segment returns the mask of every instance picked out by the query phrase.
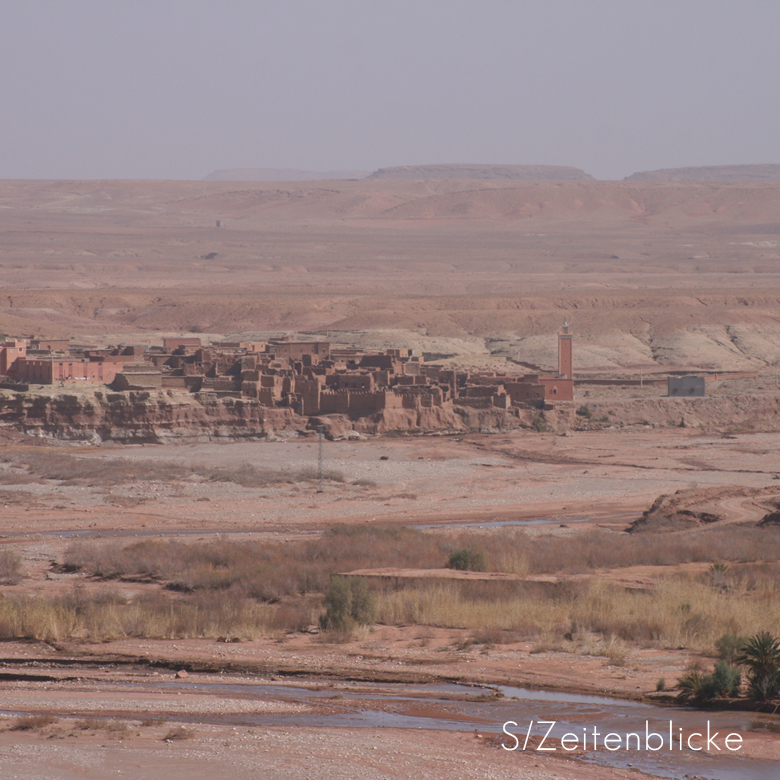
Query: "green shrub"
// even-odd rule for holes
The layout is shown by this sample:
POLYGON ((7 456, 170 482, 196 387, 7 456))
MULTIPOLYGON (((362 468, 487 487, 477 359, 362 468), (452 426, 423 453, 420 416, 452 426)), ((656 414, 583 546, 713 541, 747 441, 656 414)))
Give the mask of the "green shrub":
POLYGON ((587 419, 590 419, 592 416, 592 411, 588 405, 581 405, 576 411, 577 415, 587 419))
POLYGON ((665 678, 661 677, 662 678, 659 678, 656 684, 656 692, 660 692, 664 691, 666 687, 666 683, 665 678))
POLYGON ((738 695, 741 682, 741 675, 738 669, 735 668, 723 660, 717 662, 712 676, 712 684, 718 696, 727 696, 733 698, 738 695))
POLYGON ((449 556, 447 568, 465 571, 487 571, 487 562, 485 554, 482 550, 471 548, 466 548, 453 553, 449 556))
POLYGON ((747 641, 746 637, 730 633, 722 635, 716 642, 715 646, 720 659, 730 664, 734 663, 743 646, 747 641))
POLYGON ((326 610, 320 619, 320 624, 323 629, 349 633, 359 626, 368 625, 374 621, 376 616, 376 603, 374 595, 368 590, 365 580, 361 578, 352 578, 334 577, 325 598, 324 603, 326 610))
POLYGON ((680 703, 705 703, 712 698, 711 688, 706 683, 706 676, 697 670, 691 670, 682 677, 678 679, 678 684, 679 692, 676 698, 680 703))
POLYGON ((738 693, 741 682, 741 676, 739 671, 724 661, 718 661, 712 674, 703 674, 697 670, 692 670, 678 680, 678 687, 680 691, 676 699, 683 703, 700 704, 706 704, 717 698, 726 696, 735 697, 738 693))

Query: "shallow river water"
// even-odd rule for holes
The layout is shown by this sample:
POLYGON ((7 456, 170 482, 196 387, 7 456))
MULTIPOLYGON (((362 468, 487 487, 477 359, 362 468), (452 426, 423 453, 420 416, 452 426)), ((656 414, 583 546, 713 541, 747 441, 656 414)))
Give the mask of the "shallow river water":
POLYGON ((587 747, 572 754, 580 760, 617 767, 632 767, 663 778, 702 778, 724 780, 777 780, 780 776, 780 763, 741 758, 738 751, 729 752, 723 740, 731 732, 780 727, 780 719, 741 712, 705 712, 689 708, 663 707, 604 697, 540 691, 500 686, 501 698, 494 698, 489 689, 458 685, 360 685, 358 689, 334 688, 304 688, 296 685, 180 683, 164 683, 169 689, 299 703, 313 706, 313 711, 297 713, 267 713, 220 716, 219 721, 245 725, 369 728, 395 728, 476 731, 483 735, 495 735, 508 747, 522 748, 527 733, 531 733, 526 750, 553 746, 558 754, 565 755, 559 740, 568 733, 579 738, 578 747, 587 747), (714 745, 721 747, 721 754, 712 756, 686 748, 687 737, 694 732, 705 736, 692 738, 691 747, 706 743, 708 721, 714 745), (603 739, 608 733, 619 736, 621 747, 613 752, 604 748, 603 739), (506 728, 519 736, 517 742, 502 730, 508 720, 518 724, 506 728), (649 750, 644 747, 647 731, 661 735, 650 738, 650 747, 661 749, 649 750), (668 749, 670 725, 672 730, 672 750, 668 749), (626 735, 630 732, 639 735, 628 740, 626 749, 626 735), (594 728, 599 735, 593 750, 594 728), (549 732, 544 744, 538 741, 549 732))

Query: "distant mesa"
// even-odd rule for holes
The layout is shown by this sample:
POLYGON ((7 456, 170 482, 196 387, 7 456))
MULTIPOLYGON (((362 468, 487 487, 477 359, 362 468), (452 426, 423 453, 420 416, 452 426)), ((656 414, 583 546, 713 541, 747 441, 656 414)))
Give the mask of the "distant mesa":
POLYGON ((237 169, 225 169, 214 171, 205 177, 203 181, 254 181, 261 182, 290 181, 335 180, 362 179, 367 177, 368 171, 308 171, 293 169, 241 168, 237 169))
POLYGON ((743 182, 780 182, 780 164, 758 164, 756 165, 732 165, 674 168, 651 171, 637 172, 625 178, 625 181, 679 182, 714 183, 743 182))
POLYGON ((368 179, 440 180, 521 181, 525 182, 540 181, 593 181, 594 178, 580 169, 566 166, 538 165, 451 164, 436 164, 432 165, 402 166, 379 169, 371 174, 368 179))

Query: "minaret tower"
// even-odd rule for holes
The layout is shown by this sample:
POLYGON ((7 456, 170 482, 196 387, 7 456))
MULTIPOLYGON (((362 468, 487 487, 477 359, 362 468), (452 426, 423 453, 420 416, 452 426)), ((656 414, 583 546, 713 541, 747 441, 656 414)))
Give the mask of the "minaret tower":
POLYGON ((569 332, 569 327, 568 322, 564 322, 562 332, 558 337, 558 378, 567 379, 572 379, 572 336, 569 332))

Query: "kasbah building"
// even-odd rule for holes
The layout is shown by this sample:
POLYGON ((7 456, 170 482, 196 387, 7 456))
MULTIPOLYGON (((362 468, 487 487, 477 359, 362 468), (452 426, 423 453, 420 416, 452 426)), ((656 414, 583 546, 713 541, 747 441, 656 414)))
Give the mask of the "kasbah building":
POLYGON ((103 349, 71 344, 69 340, 6 339, 0 347, 0 386, 24 391, 31 385, 70 385, 81 382, 108 385, 117 392, 148 391, 201 393, 254 400, 262 406, 291 408, 301 416, 344 414, 355 416, 368 415, 394 408, 405 409, 455 405, 486 409, 495 408, 508 410, 519 407, 549 408, 552 402, 574 401, 573 362, 573 338, 566 323, 558 337, 558 372, 553 377, 534 374, 521 376, 457 371, 429 363, 408 349, 366 350, 319 341, 270 340, 266 342, 214 342, 205 347, 198 337, 164 338, 162 346, 122 346, 103 349))

